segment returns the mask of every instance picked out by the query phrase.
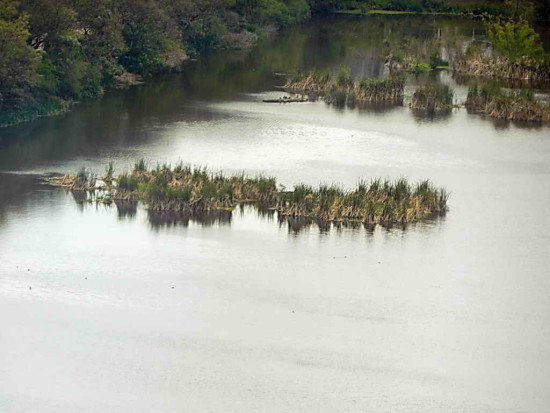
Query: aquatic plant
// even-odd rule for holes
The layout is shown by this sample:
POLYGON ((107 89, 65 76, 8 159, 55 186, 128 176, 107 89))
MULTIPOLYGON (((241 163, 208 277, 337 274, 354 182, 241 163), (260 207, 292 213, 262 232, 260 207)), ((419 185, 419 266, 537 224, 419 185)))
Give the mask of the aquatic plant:
POLYGON ((135 191, 137 188, 139 182, 137 177, 135 175, 131 175, 127 173, 124 173, 118 177, 117 182, 117 188, 122 191, 135 191))
POLYGON ((406 71, 416 74, 420 74, 432 70, 432 66, 428 63, 416 62, 417 63, 412 63, 407 67, 406 71))
POLYGON ((106 167, 105 169, 105 173, 102 179, 105 183, 109 184, 112 183, 114 175, 114 164, 111 160, 106 167))
POLYGON ((91 173, 84 167, 81 167, 77 173, 74 177, 72 182, 71 189, 76 190, 89 190, 95 188, 95 181, 91 173))
POLYGON ((527 57, 518 62, 514 62, 503 56, 491 57, 474 51, 463 56, 459 57, 452 62, 452 69, 455 74, 467 76, 491 79, 508 79, 528 81, 545 81, 550 80, 550 63, 541 63, 536 60, 527 57))
POLYGON ((412 109, 425 112, 429 114, 433 114, 449 112, 453 107, 453 92, 448 85, 445 85, 433 83, 420 87, 414 92, 410 106, 412 109))
MULTIPOLYGON (((191 213, 200 213, 219 210, 231 210, 244 203, 252 203, 260 209, 276 211, 282 217, 300 218, 334 222, 353 221, 371 224, 384 223, 405 223, 425 218, 431 215, 444 213, 447 209, 448 194, 444 189, 436 188, 427 180, 413 186, 404 178, 393 181, 378 179, 369 182, 360 180, 355 189, 348 191, 337 185, 321 185, 316 188, 305 184, 296 185, 292 191, 279 190, 276 178, 259 175, 250 178, 243 173, 237 175, 227 176, 220 172, 214 173, 204 167, 179 164, 172 168, 168 165, 158 166, 151 170, 135 170, 130 173, 124 173, 115 178, 117 186, 109 186, 101 196, 94 199, 105 201, 136 200, 143 201, 149 210, 191 213)), ((55 185, 56 181, 48 181, 55 185)))
POLYGON ((405 79, 401 76, 395 76, 378 78, 364 79, 360 80, 358 84, 354 84, 349 68, 343 67, 334 81, 329 75, 321 75, 317 72, 312 72, 302 76, 294 76, 287 81, 285 88, 294 91, 309 92, 319 92, 326 102, 341 105, 346 103, 351 104, 366 102, 371 103, 402 104, 405 79))
POLYGON ((393 77, 389 77, 365 79, 361 80, 356 90, 356 100, 362 102, 385 103, 391 103, 402 104, 403 100, 405 80, 403 76, 395 76, 393 77))
POLYGON ((432 69, 443 68, 447 68, 447 67, 449 63, 447 60, 442 59, 440 54, 438 50, 434 50, 430 55, 429 63, 432 69))
MULTIPOLYGON (((223 208, 232 208, 239 202, 269 202, 276 196, 277 188, 275 179, 260 175, 254 178, 248 178, 244 174, 228 177, 221 173, 211 173, 207 168, 199 166, 193 167, 186 165, 180 164, 172 169, 168 164, 150 171, 134 171, 131 176, 126 176, 122 182, 126 188, 129 184, 140 198, 146 202, 151 209, 158 210, 189 211, 204 211, 223 208)), ((121 183, 119 178, 119 188, 121 183)))
POLYGON ((353 191, 347 191, 336 185, 322 185, 315 189, 306 185, 297 185, 293 191, 280 194, 279 201, 276 207, 280 214, 285 216, 314 218, 329 221, 356 221, 368 223, 404 223, 424 218, 433 214, 444 213, 447 209, 448 193, 443 189, 436 188, 428 181, 424 181, 413 187, 404 179, 392 181, 378 179, 368 183, 362 180, 353 191))
POLYGON ((145 160, 146 159, 140 158, 134 165, 134 171, 136 171, 143 172, 147 170, 147 164, 145 160))
POLYGON ((491 82, 480 86, 476 85, 469 88, 467 99, 465 105, 470 112, 484 114, 492 118, 522 121, 541 122, 546 122, 550 121, 550 106, 541 102, 535 101, 533 90, 525 89, 518 91, 504 91, 497 82, 491 82))

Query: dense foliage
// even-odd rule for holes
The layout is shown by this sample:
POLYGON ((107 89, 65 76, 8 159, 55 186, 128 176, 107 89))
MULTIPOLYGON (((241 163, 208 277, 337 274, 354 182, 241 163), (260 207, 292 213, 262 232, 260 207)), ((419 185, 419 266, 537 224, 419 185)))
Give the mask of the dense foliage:
POLYGON ((307 18, 310 10, 307 0, 0 0, 0 110, 5 111, 27 108, 39 102, 51 101, 52 97, 68 100, 84 100, 98 96, 121 80, 131 78, 123 74, 130 73, 145 77, 164 71, 178 69, 185 57, 196 55, 206 50, 222 47, 241 47, 250 43, 266 27, 282 27, 307 18))
MULTIPOLYGON (((356 8, 367 10, 375 9, 417 11, 452 11, 457 7, 467 7, 459 0, 221 0, 0 0, 0 126, 63 110, 68 102, 91 99, 101 95, 106 89, 130 83, 166 71, 179 69, 185 59, 216 48, 245 48, 251 46, 263 33, 307 19, 312 13, 325 13, 356 8)), ((539 42, 532 32, 522 27, 510 37, 506 26, 501 30, 496 26, 493 32, 495 45, 503 43, 502 50, 506 53, 506 43, 527 47, 529 56, 539 53, 539 42)), ((494 3, 483 2, 486 8, 500 5, 499 0, 494 3)), ((432 66, 441 64, 439 56, 435 56, 434 62, 432 66)), ((491 14, 496 10, 483 9, 491 14)))
POLYGON ((450 13, 480 15, 486 14, 495 15, 507 14, 509 10, 504 7, 503 3, 498 1, 494 2, 480 1, 479 3, 467 1, 465 2, 454 0, 358 0, 319 0, 315 2, 315 11, 328 13, 340 10, 356 10, 364 13, 372 10, 395 11, 417 13, 450 13))
POLYGON ((524 59, 529 59, 534 62, 542 62, 547 58, 540 37, 529 24, 525 19, 521 18, 518 20, 511 20, 495 19, 487 21, 485 25, 487 36, 494 46, 501 54, 514 63, 521 63, 524 59))
POLYGON ((23 105, 30 94, 33 87, 36 81, 36 66, 38 59, 32 48, 26 42, 30 35, 28 21, 26 16, 19 14, 14 5, 7 2, 0 2, 0 109, 19 107, 23 105))

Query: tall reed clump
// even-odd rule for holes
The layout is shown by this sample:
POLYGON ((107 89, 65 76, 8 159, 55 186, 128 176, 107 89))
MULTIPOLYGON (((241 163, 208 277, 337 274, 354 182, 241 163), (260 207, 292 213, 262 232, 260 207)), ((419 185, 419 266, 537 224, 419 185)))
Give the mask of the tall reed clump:
POLYGON ((105 168, 105 173, 102 179, 106 184, 111 184, 113 180, 114 176, 114 164, 111 160, 105 168))
POLYGON ((380 223, 405 223, 425 218, 431 215, 444 213, 447 209, 448 194, 444 189, 436 188, 428 181, 424 181, 415 186, 411 186, 406 179, 400 179, 395 182, 377 179, 369 183, 361 181, 353 191, 346 192, 341 187, 322 185, 317 189, 306 185, 297 185, 292 192, 281 193, 276 208, 281 215, 295 217, 306 217, 330 221, 344 221, 349 220, 375 224, 380 223))
POLYGON ((361 80, 358 85, 356 91, 356 98, 359 102, 382 103, 389 103, 402 104, 403 100, 405 80, 403 76, 396 76, 390 77, 365 79, 361 80))
POLYGON ((331 75, 327 72, 317 71, 318 70, 303 74, 298 74, 288 78, 284 86, 287 89, 292 90, 312 92, 324 92, 330 89, 333 82, 331 75))
POLYGON ((368 103, 402 104, 403 100, 404 88, 405 80, 403 76, 395 76, 379 78, 363 79, 356 83, 354 82, 351 71, 348 67, 342 67, 336 77, 333 77, 328 74, 315 71, 304 75, 300 75, 289 78, 285 86, 286 89, 293 91, 322 93, 325 100, 330 103, 343 103, 347 102, 359 103, 363 102, 368 103))
POLYGON ((503 56, 493 57, 478 54, 476 55, 459 57, 453 62, 452 69, 454 73, 461 75, 490 79, 506 79, 530 81, 548 81, 550 78, 550 63, 539 65, 527 58, 520 62, 513 62, 503 56))
POLYGON ((149 170, 141 165, 130 174, 122 174, 118 180, 119 196, 128 197, 128 192, 134 192, 137 197, 145 201, 151 210, 182 211, 196 212, 227 208, 231 209, 239 202, 247 201, 270 202, 277 196, 276 179, 262 176, 249 178, 244 175, 237 175, 228 177, 220 173, 212 173, 205 168, 180 164, 173 168, 168 165, 158 166, 154 169, 149 170))
MULTIPOLYGON (((406 223, 446 212, 448 193, 443 189, 434 187, 428 180, 412 186, 405 178, 394 181, 377 179, 369 182, 360 181, 355 189, 348 191, 336 185, 321 185, 316 188, 304 184, 296 185, 292 191, 279 191, 275 178, 263 176, 249 177, 244 174, 227 176, 222 173, 213 173, 205 168, 179 164, 174 167, 166 164, 149 170, 146 164, 138 163, 132 172, 126 172, 113 179, 114 183, 102 189, 102 195, 95 200, 106 200, 118 202, 124 200, 143 201, 151 211, 168 211, 182 213, 200 213, 219 210, 231 210, 239 204, 252 201, 261 210, 277 211, 280 217, 307 218, 321 221, 346 222, 362 222, 366 224, 391 223, 406 223)), ((52 185, 65 186, 65 178, 47 181, 52 185)), ((94 192, 94 188, 88 187, 87 191, 94 192)), ((87 172, 83 170, 79 175, 83 175, 87 172)))
POLYGON ((546 122, 550 121, 550 106, 535 100, 532 90, 508 91, 503 91, 501 87, 493 82, 479 86, 476 85, 469 88, 467 99, 465 105, 470 112, 484 114, 492 118, 521 121, 540 122, 546 122))
POLYGON ((447 85, 443 85, 434 83, 420 87, 414 92, 411 103, 410 108, 430 114, 435 114, 449 112, 453 107, 453 92, 447 85))

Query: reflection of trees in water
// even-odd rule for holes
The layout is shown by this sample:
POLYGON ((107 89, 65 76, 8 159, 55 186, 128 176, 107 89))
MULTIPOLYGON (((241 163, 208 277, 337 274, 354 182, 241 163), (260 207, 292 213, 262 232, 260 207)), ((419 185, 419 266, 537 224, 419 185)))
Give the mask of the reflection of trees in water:
MULTIPOLYGON (((145 145, 158 139, 158 133, 151 133, 152 126, 164 125, 183 121, 188 122, 217 120, 230 115, 212 110, 198 102, 242 100, 242 94, 267 91, 284 81, 273 73, 295 73, 318 69, 338 70, 341 65, 350 65, 355 77, 370 77, 384 75, 384 59, 391 48, 402 47, 415 53, 429 54, 434 48, 440 48, 442 57, 452 57, 452 50, 471 40, 473 33, 480 32, 482 23, 469 19, 440 16, 381 16, 327 18, 285 30, 275 37, 261 41, 258 47, 249 52, 222 52, 186 64, 185 71, 179 75, 161 76, 150 80, 142 86, 108 93, 103 99, 77 106, 66 116, 45 118, 0 131, 0 166, 13 169, 43 161, 67 160, 76 157, 101 158, 112 148, 123 148, 145 145)), ((384 111, 384 107, 367 109, 384 111)), ((410 77, 409 82, 415 82, 414 77, 410 77)))
POLYGON ((4 173, 0 173, 0 225, 4 224, 7 220, 9 214, 20 215, 24 215, 33 204, 47 201, 57 196, 60 191, 49 191, 40 181, 40 177, 36 175, 31 175, 4 173))
POLYGON ((76 204, 79 211, 83 212, 86 206, 89 202, 89 196, 87 191, 68 191, 71 195, 76 204))

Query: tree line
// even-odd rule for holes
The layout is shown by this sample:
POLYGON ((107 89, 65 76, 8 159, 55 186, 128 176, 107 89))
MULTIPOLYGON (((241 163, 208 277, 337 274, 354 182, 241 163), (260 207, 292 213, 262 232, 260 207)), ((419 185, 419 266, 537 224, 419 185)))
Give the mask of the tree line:
POLYGON ((57 102, 87 100, 98 96, 132 74, 147 77, 166 71, 178 69, 186 58, 195 57, 208 50, 225 47, 240 48, 249 46, 267 30, 271 30, 297 23, 316 13, 327 13, 359 6, 376 7, 405 8, 417 3, 425 7, 441 4, 441 0, 300 0, 0 0, 0 124, 10 124, 9 114, 34 109, 27 119, 44 113, 45 104, 56 106, 57 102), (396 3, 408 3, 400 6, 396 3))
POLYGON ((267 28, 283 27, 308 18, 313 3, 306 0, 0 0, 0 111, 22 108, 51 95, 66 100, 83 100, 96 97, 106 89, 115 85, 117 78, 127 72, 146 77, 179 67, 187 57, 193 57, 207 50, 225 46, 242 47, 252 42, 267 28))

